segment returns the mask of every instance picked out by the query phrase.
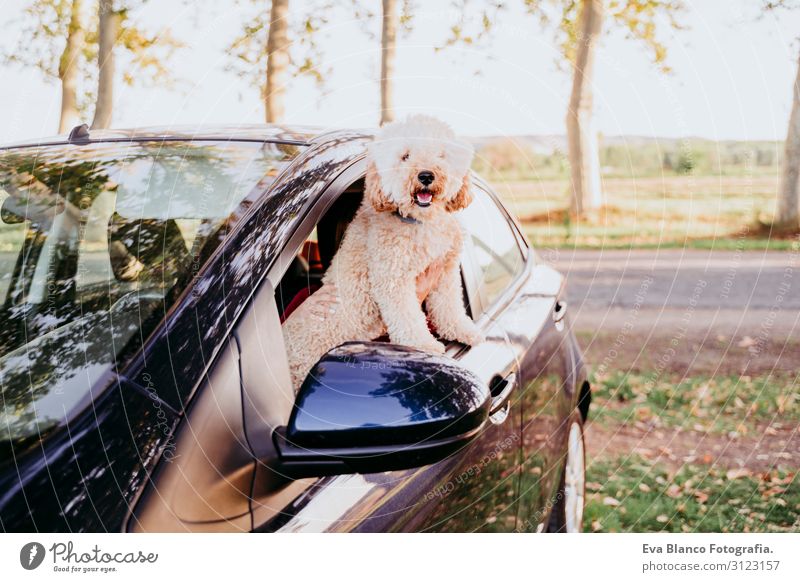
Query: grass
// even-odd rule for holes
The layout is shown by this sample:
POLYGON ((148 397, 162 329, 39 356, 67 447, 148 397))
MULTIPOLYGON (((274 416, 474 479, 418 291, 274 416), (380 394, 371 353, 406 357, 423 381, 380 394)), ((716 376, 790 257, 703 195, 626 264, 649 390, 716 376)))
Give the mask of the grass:
POLYGON ((735 433, 743 435, 753 432, 767 424, 784 423, 792 427, 800 423, 800 375, 769 375, 753 377, 745 376, 685 377, 615 371, 593 379, 593 418, 601 424, 643 422, 652 426, 678 426, 707 433, 735 433))
POLYGON ((794 233, 772 232, 768 225, 772 222, 778 185, 778 175, 762 175, 734 176, 668 176, 637 178, 608 178, 603 183, 607 204, 601 209, 587 212, 578 220, 566 210, 569 204, 569 182, 565 179, 533 181, 510 181, 496 180, 492 182, 500 195, 520 220, 526 233, 536 246, 562 248, 715 248, 729 250, 787 250, 798 244, 794 233))
POLYGON ((636 456, 625 456, 589 464, 587 470, 587 496, 584 521, 586 531, 629 532, 767 532, 800 530, 800 482, 792 472, 777 470, 768 473, 751 475, 743 471, 718 469, 686 464, 676 472, 636 456))

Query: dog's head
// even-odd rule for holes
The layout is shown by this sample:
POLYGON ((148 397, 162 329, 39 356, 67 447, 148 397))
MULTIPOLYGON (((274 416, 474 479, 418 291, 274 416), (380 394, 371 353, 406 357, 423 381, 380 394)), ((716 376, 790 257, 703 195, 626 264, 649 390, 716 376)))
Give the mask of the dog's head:
POLYGON ((473 149, 469 143, 457 139, 449 125, 429 116, 415 115, 402 122, 394 122, 382 128, 368 148, 369 164, 366 179, 366 195, 377 211, 397 211, 406 216, 423 219, 427 213, 438 208, 453 212, 466 207, 472 200, 469 183, 469 169, 473 155, 473 149))

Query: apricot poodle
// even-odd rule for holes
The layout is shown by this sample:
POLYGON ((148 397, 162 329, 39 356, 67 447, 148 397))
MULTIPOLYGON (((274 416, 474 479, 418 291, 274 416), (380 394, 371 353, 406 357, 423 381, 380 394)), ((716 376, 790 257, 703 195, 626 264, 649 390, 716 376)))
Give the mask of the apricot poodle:
POLYGON ((296 391, 315 362, 329 350, 346 341, 375 339, 387 333, 392 342, 439 354, 444 352, 444 346, 432 335, 416 292, 416 279, 434 262, 443 262, 442 274, 425 300, 425 310, 440 337, 473 345, 483 341, 482 334, 464 310, 459 264, 462 245, 462 229, 453 213, 466 207, 471 201, 469 170, 473 152, 469 144, 457 140, 448 125, 429 116, 418 115, 383 127, 369 145, 364 200, 344 236, 339 249, 323 279, 323 286, 335 285, 339 298, 339 308, 322 319, 314 316, 315 294, 308 298, 283 324, 293 384, 296 391))

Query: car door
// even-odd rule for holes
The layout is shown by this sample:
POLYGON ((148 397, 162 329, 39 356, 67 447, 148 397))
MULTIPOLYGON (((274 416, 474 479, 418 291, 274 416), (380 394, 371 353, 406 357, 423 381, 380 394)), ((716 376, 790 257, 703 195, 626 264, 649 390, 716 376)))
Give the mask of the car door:
MULTIPOLYGON (((516 526, 521 408, 517 400, 509 399, 507 405, 499 408, 482 434, 471 443, 441 462, 421 468, 377 474, 335 476, 306 481, 300 494, 287 503, 285 491, 277 482, 274 469, 267 463, 259 463, 253 493, 253 520, 256 531, 512 531, 516 526)), ((279 269, 269 276, 270 284, 259 290, 251 309, 239 326, 245 404, 251 408, 247 424, 251 432, 263 417, 272 419, 261 435, 249 434, 249 442, 266 442, 267 431, 280 421, 281 413, 288 421, 288 410, 276 415, 275 407, 285 408, 283 403, 270 402, 248 388, 248 384, 263 384, 265 376, 276 382, 282 376, 276 369, 286 370, 285 353, 280 336, 279 319, 273 291, 279 284, 282 274, 279 269), (282 361, 264 364, 265 356, 275 360, 280 352, 282 361)), ((494 393, 504 397, 516 389, 516 359, 504 331, 485 312, 487 305, 482 300, 481 282, 472 253, 471 244, 468 240, 464 253, 463 268, 466 296, 473 314, 487 337, 487 342, 472 348, 451 343, 448 353, 494 388, 494 393)), ((331 186, 318 202, 320 211, 312 212, 287 246, 285 255, 276 265, 288 265, 314 227, 323 210, 364 172, 363 164, 358 164, 331 186)))
POLYGON ((518 531, 542 531, 556 499, 563 462, 566 422, 572 409, 574 400, 572 391, 575 383, 570 372, 574 369, 572 344, 564 326, 566 303, 557 299, 563 284, 563 277, 556 271, 538 260, 507 213, 487 185, 480 183, 476 202, 485 204, 486 210, 482 212, 483 232, 493 233, 493 240, 483 240, 484 252, 477 254, 488 280, 484 286, 487 293, 501 295, 492 316, 508 338, 508 346, 516 358, 519 387, 515 396, 522 415, 520 446, 521 452, 518 531), (509 278, 514 266, 518 264, 517 249, 525 256, 524 274, 504 297, 498 289, 503 286, 495 278, 509 278))

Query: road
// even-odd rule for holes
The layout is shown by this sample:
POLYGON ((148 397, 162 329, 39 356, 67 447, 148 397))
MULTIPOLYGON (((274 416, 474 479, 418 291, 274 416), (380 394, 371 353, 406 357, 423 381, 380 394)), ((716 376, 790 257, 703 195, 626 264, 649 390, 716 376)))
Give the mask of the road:
POLYGON ((800 337, 800 252, 671 250, 544 250, 539 255, 566 275, 568 280, 567 297, 570 312, 578 329, 611 331, 630 323, 633 318, 640 327, 685 325, 693 329, 710 328, 728 333, 758 333, 759 328, 768 325, 772 334, 800 337))

